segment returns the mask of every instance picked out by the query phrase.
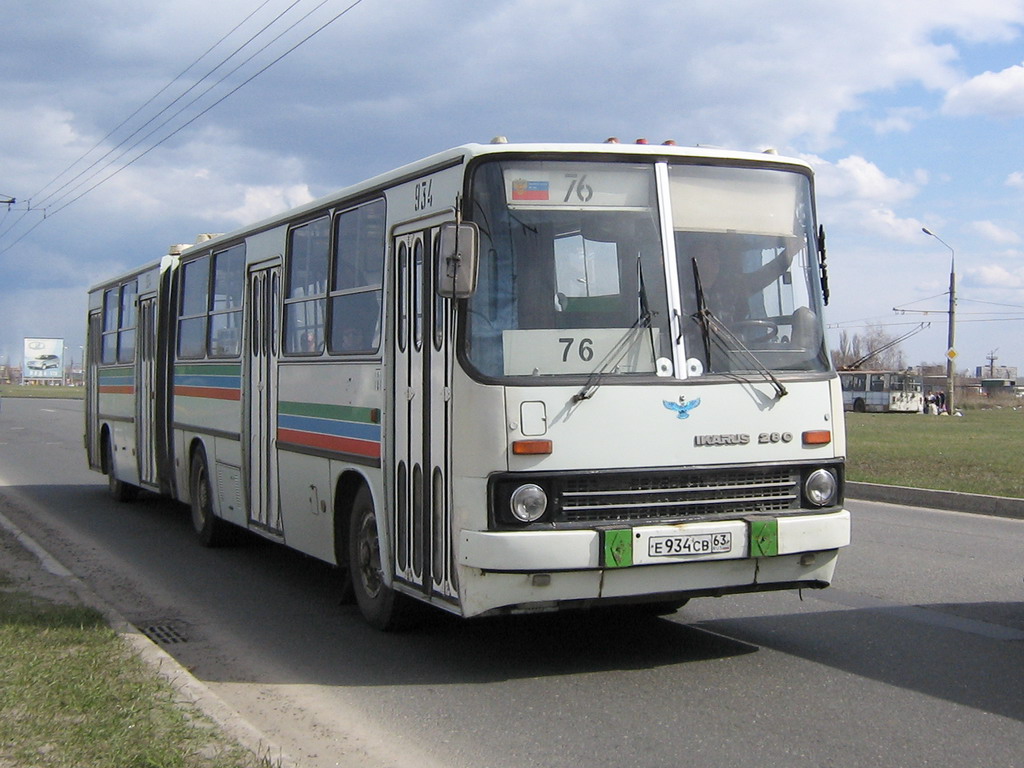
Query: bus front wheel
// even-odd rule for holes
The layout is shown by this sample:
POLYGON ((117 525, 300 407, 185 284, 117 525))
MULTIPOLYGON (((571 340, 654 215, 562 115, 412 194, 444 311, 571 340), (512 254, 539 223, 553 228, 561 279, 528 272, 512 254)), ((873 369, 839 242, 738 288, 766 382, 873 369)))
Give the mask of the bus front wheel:
POLYGON ((369 489, 364 486, 357 493, 354 500, 350 520, 349 551, 349 564, 353 591, 360 611, 368 624, 384 632, 399 629, 407 624, 410 608, 409 598, 397 593, 385 583, 384 577, 377 518, 369 489))

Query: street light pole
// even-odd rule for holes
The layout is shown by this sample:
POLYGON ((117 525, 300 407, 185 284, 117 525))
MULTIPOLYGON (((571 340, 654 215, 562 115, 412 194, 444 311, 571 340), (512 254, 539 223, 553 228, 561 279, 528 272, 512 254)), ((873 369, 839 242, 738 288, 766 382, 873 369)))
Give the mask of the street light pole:
POLYGON ((948 413, 952 414, 954 410, 954 358, 956 354, 954 345, 955 341, 955 252, 953 248, 928 228, 923 227, 922 231, 927 235, 933 237, 950 250, 951 256, 949 282, 948 336, 946 375, 947 398, 946 403, 948 413))

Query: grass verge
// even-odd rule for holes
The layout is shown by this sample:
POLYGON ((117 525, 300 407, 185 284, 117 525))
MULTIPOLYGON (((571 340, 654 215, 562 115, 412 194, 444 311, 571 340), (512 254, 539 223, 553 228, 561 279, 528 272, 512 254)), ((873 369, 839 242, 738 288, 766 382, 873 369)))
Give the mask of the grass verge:
POLYGON ((0 398, 30 398, 53 399, 84 399, 85 393, 85 387, 28 385, 0 384, 0 398))
POLYGON ((1011 408, 995 408, 987 410, 967 410, 962 417, 913 414, 846 414, 848 450, 847 479, 854 481, 1020 498, 1024 497, 1024 479, 1020 459, 1024 452, 1024 411, 1011 408))
POLYGON ((86 607, 53 603, 21 590, 12 579, 0 572, 0 766, 7 768, 235 768, 265 768, 274 765, 226 739, 201 713, 177 700, 174 689, 128 651, 126 645, 97 612, 86 607))

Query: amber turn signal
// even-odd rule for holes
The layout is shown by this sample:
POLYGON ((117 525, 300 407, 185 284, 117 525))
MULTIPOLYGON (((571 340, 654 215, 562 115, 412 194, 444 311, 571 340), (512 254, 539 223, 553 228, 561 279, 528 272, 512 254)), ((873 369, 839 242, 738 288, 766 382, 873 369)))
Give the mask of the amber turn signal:
POLYGON ((803 432, 802 437, 802 441, 804 445, 825 445, 831 442, 831 430, 812 430, 803 432))
POLYGON ((513 454, 518 455, 547 455, 552 453, 553 445, 551 440, 517 440, 512 443, 513 454))

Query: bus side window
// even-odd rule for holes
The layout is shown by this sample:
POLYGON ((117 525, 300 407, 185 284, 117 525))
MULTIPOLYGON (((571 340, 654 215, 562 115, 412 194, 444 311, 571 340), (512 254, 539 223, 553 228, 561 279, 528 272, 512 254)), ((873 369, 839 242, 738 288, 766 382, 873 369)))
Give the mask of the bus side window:
POLYGON ((336 220, 335 248, 330 295, 331 331, 328 346, 330 354, 350 354, 375 352, 379 346, 384 252, 385 245, 384 226, 385 205, 383 200, 377 200, 341 213, 336 220))
POLYGON ((209 291, 209 258, 205 256, 184 265, 183 269, 178 334, 178 353, 180 357, 197 359, 205 356, 206 349, 209 291))
POLYGON ((105 363, 116 363, 119 316, 119 288, 110 288, 105 291, 103 300, 104 304, 101 361, 105 363))
POLYGON ((121 286, 121 307, 119 323, 117 362, 122 363, 133 362, 135 357, 135 341, 137 318, 137 297, 138 289, 136 280, 121 286))
POLYGON ((244 287, 245 249, 244 243, 214 255, 212 302, 209 325, 210 341, 209 345, 210 357, 236 357, 241 351, 242 308, 244 287))
POLYGON ((284 337, 284 351, 288 354, 318 354, 323 353, 329 253, 329 217, 324 217, 294 228, 289 234, 287 270, 288 282, 285 300, 284 337))

